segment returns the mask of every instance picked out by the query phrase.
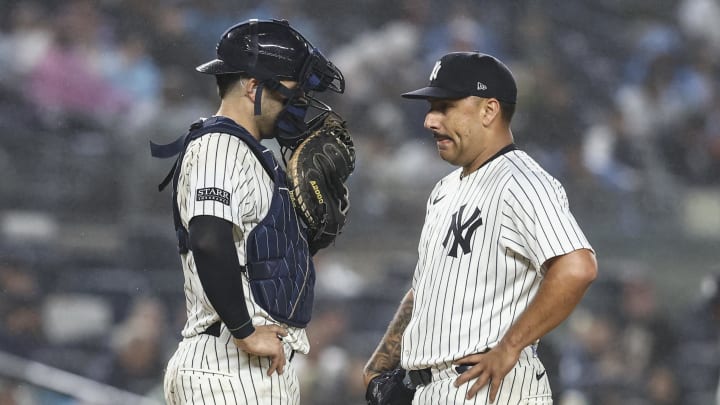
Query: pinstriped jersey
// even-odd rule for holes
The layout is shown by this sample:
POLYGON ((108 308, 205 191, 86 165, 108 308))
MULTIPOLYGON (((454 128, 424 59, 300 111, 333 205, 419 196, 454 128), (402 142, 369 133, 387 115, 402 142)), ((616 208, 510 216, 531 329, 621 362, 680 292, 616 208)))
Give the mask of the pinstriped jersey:
POLYGON ((570 211, 564 188, 523 151, 511 150, 491 160, 474 172, 461 179, 462 169, 457 169, 436 184, 427 203, 425 222, 421 234, 418 251, 419 255, 412 282, 414 297, 412 316, 402 338, 401 365, 407 369, 420 369, 449 362, 470 354, 478 353, 495 345, 525 309, 536 293, 545 270, 543 266, 546 260, 579 249, 591 247, 570 211))
MULTIPOLYGON (((243 141, 229 134, 211 133, 194 140, 187 147, 178 180, 178 192, 177 201, 182 225, 188 229, 190 220, 197 215, 209 215, 218 217, 233 223, 233 233, 240 265, 246 265, 246 238, 258 223, 267 215, 273 195, 273 181, 255 155, 243 141)), ((191 251, 181 256, 184 275, 184 289, 186 298, 187 322, 182 332, 184 338, 195 336, 220 319, 206 296, 199 278, 193 255, 191 251)), ((254 325, 264 325, 274 323, 266 311, 254 302, 247 275, 243 273, 243 286, 246 304, 254 325)), ((282 339, 291 345, 294 350, 307 353, 310 347, 304 329, 290 327, 288 337, 282 339)))

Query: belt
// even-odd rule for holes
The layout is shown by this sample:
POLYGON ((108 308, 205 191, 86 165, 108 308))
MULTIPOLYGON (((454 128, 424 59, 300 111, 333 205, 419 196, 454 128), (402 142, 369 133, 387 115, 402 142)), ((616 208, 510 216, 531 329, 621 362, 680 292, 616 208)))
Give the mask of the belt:
POLYGON ((432 380, 432 373, 430 368, 424 368, 426 369, 415 370, 411 370, 407 373, 411 382, 414 387, 428 385, 432 380))
MULTIPOLYGON (((411 370, 408 372, 408 376, 411 382, 414 387, 427 385, 432 382, 432 368, 424 368, 426 369, 415 370, 411 370)), ((473 366, 469 364, 454 366, 454 370, 459 374, 461 374, 470 369, 473 366)))
POLYGON ((222 322, 218 321, 209 326, 207 329, 199 333, 210 335, 215 337, 219 337, 221 333, 221 323, 222 322))
MULTIPOLYGON (((423 368, 425 369, 413 370, 408 371, 408 377, 414 387, 427 385, 431 383, 433 375, 432 372, 432 368, 423 368)), ((454 370, 459 374, 461 374, 470 369, 474 364, 463 364, 461 365, 454 366, 454 370)), ((481 355, 488 352, 492 349, 488 348, 480 352, 481 355)))

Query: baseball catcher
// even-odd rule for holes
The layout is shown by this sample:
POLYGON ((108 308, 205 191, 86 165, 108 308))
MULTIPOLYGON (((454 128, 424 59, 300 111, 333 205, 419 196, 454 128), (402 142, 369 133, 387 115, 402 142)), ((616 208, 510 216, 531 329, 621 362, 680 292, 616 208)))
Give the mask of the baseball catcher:
POLYGON ((310 135, 297 146, 287 164, 288 184, 292 201, 298 213, 308 228, 308 240, 311 253, 315 254, 318 250, 329 246, 341 232, 346 222, 349 209, 348 189, 344 184, 354 169, 355 161, 354 144, 344 122, 337 114, 325 114, 318 118, 318 124, 310 131, 310 135))

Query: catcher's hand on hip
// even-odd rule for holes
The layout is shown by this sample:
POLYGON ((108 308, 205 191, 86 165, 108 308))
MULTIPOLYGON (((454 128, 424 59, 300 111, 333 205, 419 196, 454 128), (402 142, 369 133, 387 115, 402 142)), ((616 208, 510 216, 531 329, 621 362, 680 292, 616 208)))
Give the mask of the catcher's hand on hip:
POLYGON ((245 352, 254 355, 262 357, 269 357, 272 362, 267 372, 268 377, 277 370, 278 374, 282 374, 286 361, 285 354, 281 337, 287 336, 288 333, 286 329, 277 325, 263 325, 255 327, 255 331, 244 339, 233 338, 236 346, 245 352))
POLYGON ((343 121, 336 115, 327 115, 320 127, 312 132, 294 151, 287 165, 288 183, 295 208, 307 227, 311 254, 330 245, 340 233, 347 220, 349 208, 349 194, 345 182, 354 169, 355 161, 355 153, 353 141, 343 121))

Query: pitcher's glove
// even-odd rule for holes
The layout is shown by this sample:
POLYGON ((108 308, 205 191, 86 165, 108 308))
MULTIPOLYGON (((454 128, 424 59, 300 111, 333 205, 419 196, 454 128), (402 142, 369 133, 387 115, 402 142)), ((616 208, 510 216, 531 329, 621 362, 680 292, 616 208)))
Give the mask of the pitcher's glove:
POLYGON ((366 391, 366 399, 368 405, 411 405, 414 396, 415 390, 404 383, 406 371, 399 368, 394 370, 384 372, 378 376, 374 377, 370 382, 366 391))
POLYGON ((310 250, 312 254, 332 243, 340 233, 346 222, 349 209, 349 194, 345 182, 354 169, 355 161, 354 145, 350 134, 341 118, 336 115, 327 115, 319 128, 315 130, 296 148, 287 164, 288 185, 293 203, 299 215, 307 226, 310 250))

